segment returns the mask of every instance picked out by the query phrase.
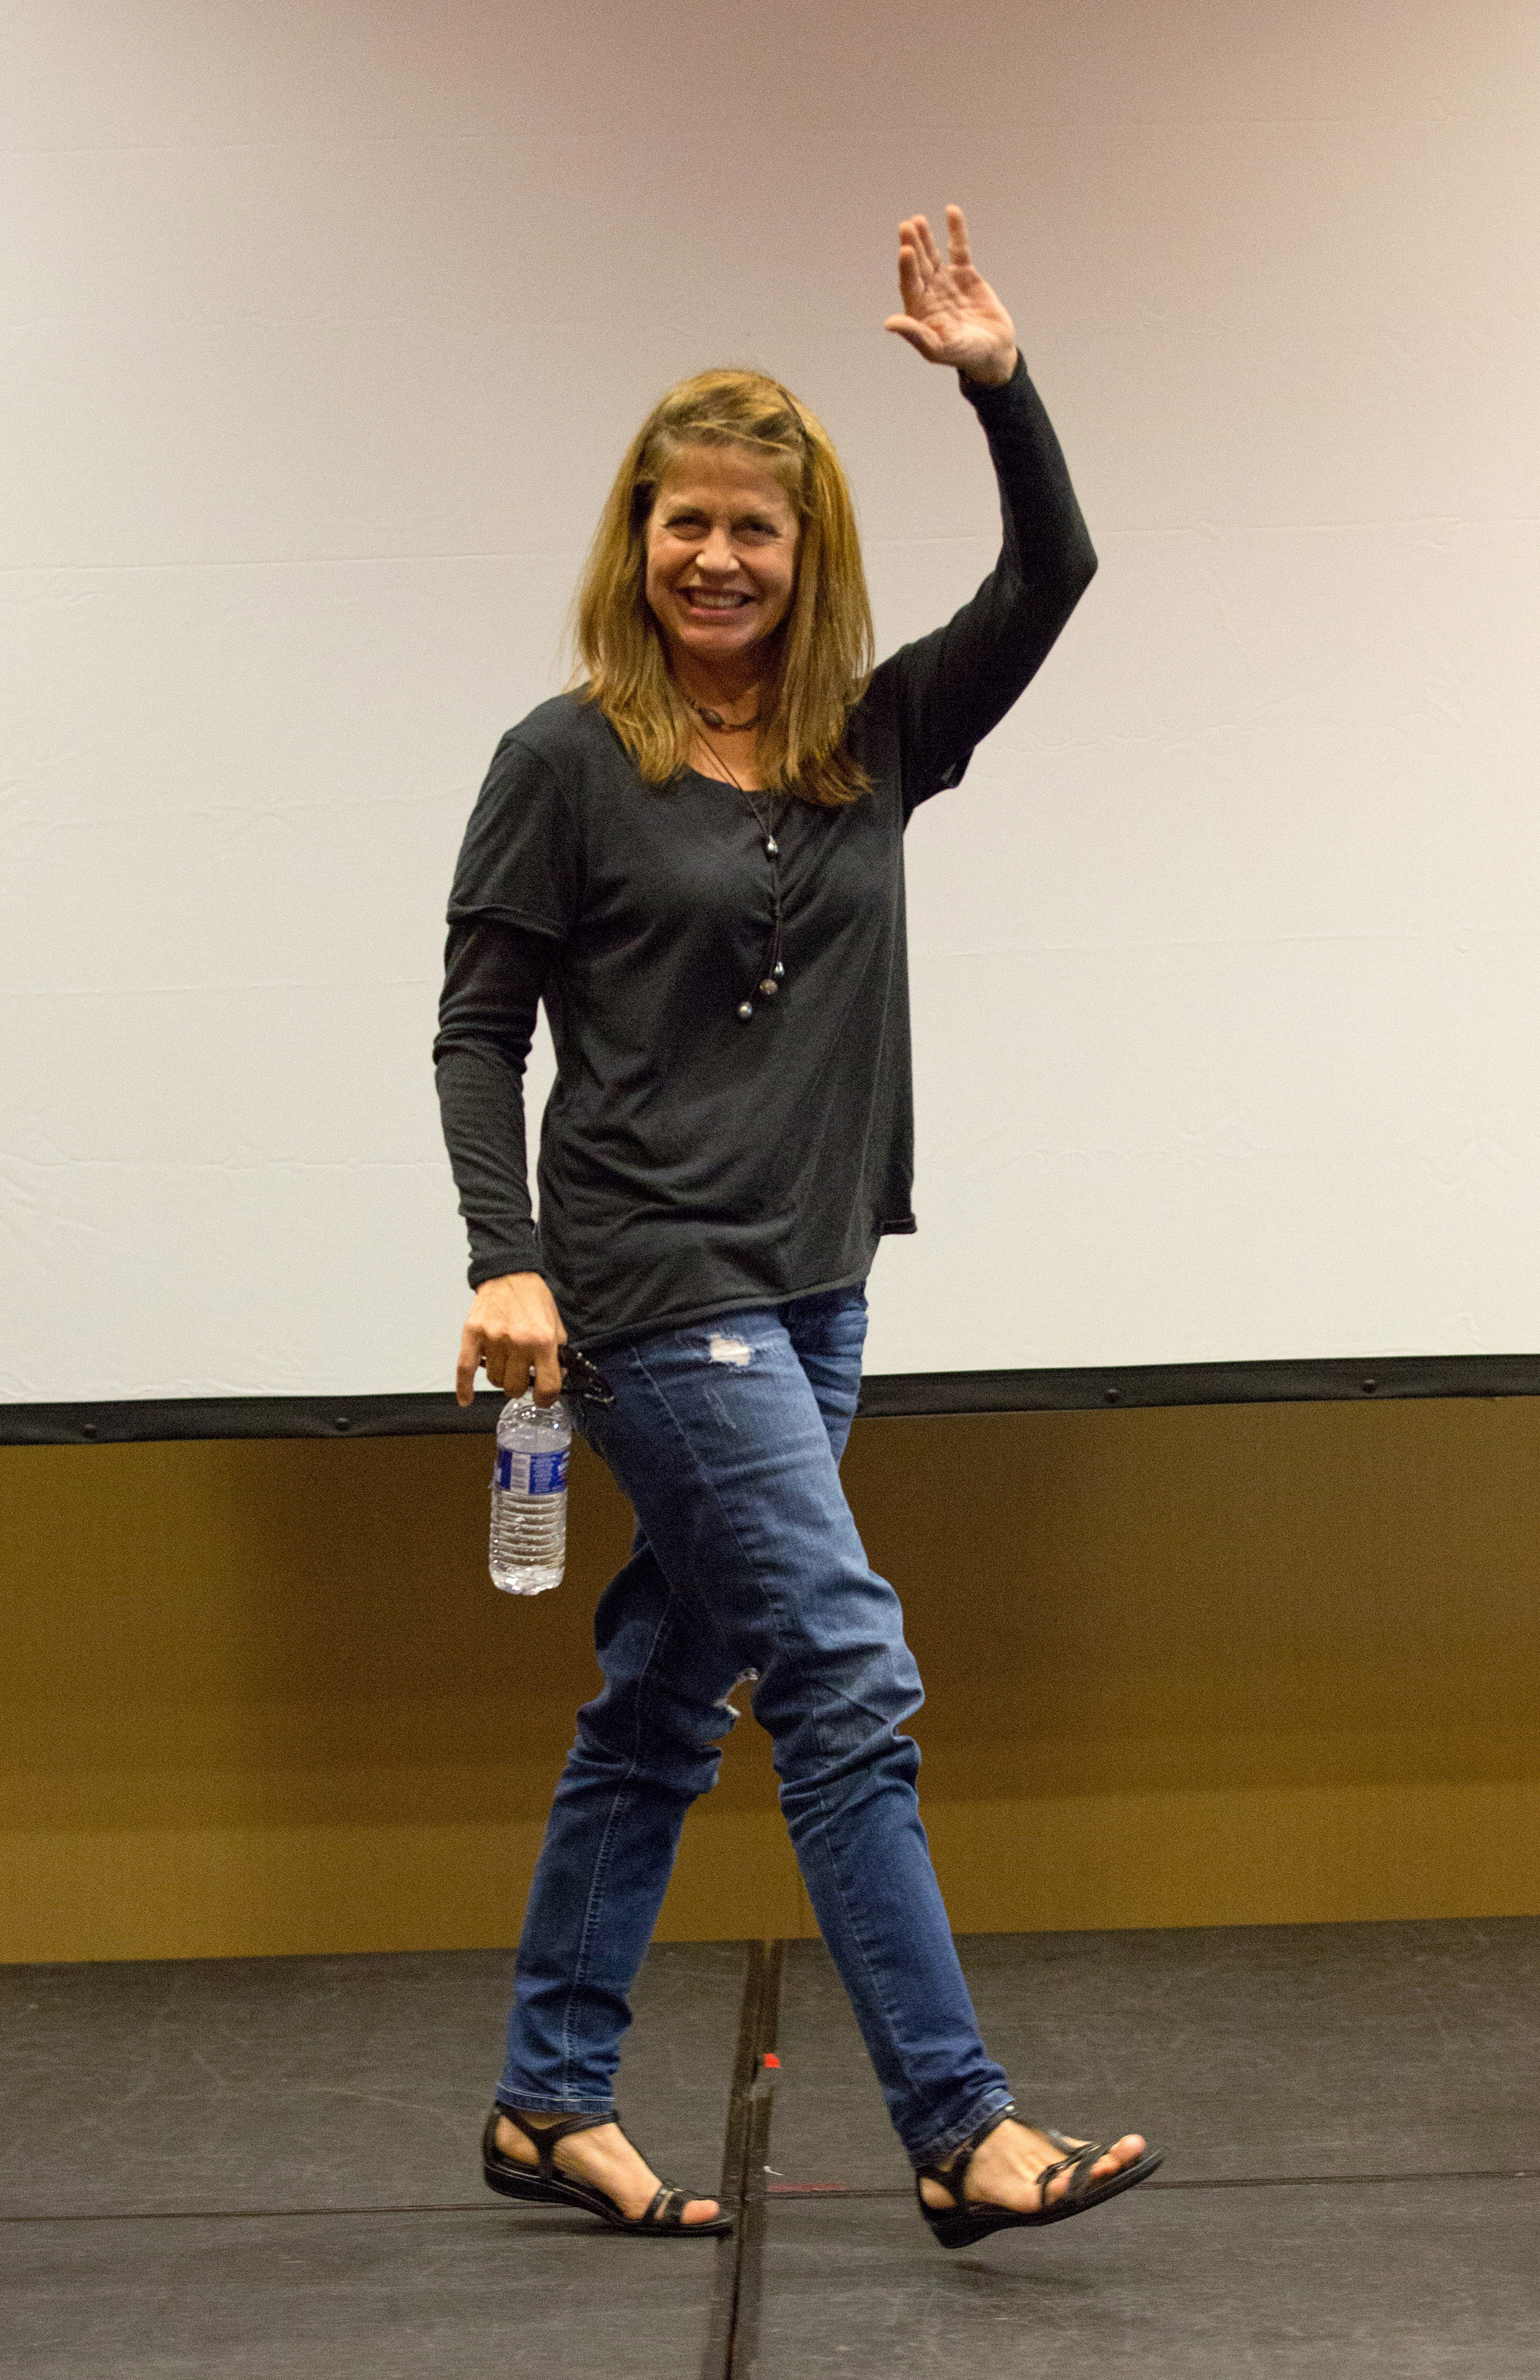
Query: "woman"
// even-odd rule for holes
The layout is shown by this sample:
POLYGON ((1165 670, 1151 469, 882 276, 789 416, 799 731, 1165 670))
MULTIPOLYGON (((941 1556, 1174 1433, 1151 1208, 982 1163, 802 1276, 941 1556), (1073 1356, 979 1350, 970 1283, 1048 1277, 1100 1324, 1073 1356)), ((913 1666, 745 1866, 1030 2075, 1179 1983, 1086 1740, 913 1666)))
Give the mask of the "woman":
POLYGON ((534 1877, 518 1956, 508 2056, 483 2146, 487 2180, 510 2196, 585 2205, 615 2227, 678 2237, 725 2230, 716 2202, 664 2188, 613 2120, 612 2084, 631 1983, 649 1939, 688 1804, 713 1781, 732 1688, 746 1677, 773 1744, 782 1807, 822 1934, 847 1986, 933 2231, 948 2245, 1079 2212, 1146 2178, 1158 2162, 1136 2134, 1101 2149, 1015 2119, 1007 2079, 981 2045, 916 1810, 917 1748, 899 1729, 923 1699, 894 1593, 867 1565, 836 1471, 857 1401, 867 1272, 882 1233, 914 1230, 901 836, 915 804, 950 785, 1039 666, 1096 566, 1056 441, 1018 356, 1011 317, 972 265, 962 212, 949 207, 950 260, 919 215, 900 228, 901 312, 886 323, 930 363, 953 368, 984 428, 1001 488, 1004 547, 992 576, 952 622, 870 673, 870 621, 848 491, 822 428, 783 388, 756 373, 710 371, 669 392, 632 443, 600 522, 578 604, 584 685, 537 710, 501 744, 469 825, 455 883, 437 1064, 445 1130, 471 1239, 474 1302, 461 1344, 456 1393, 467 1402, 476 1375, 549 1404, 567 1366, 577 1421, 636 1508, 635 1548, 596 1615, 603 1692, 582 1711, 534 1877), (542 997, 559 1063, 541 1133, 539 1240, 526 1184, 521 1072, 542 997))

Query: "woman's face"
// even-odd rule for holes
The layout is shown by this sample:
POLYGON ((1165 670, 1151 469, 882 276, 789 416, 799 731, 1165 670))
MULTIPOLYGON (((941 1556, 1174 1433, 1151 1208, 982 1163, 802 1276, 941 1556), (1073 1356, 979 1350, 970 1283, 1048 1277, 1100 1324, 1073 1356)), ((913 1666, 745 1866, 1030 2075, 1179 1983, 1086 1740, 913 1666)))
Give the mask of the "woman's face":
POLYGON ((661 482, 646 528, 646 595, 672 656, 718 662, 738 659, 773 635, 785 616, 794 589, 798 528, 796 512, 782 484, 753 451, 743 446, 695 444, 683 450, 661 482))

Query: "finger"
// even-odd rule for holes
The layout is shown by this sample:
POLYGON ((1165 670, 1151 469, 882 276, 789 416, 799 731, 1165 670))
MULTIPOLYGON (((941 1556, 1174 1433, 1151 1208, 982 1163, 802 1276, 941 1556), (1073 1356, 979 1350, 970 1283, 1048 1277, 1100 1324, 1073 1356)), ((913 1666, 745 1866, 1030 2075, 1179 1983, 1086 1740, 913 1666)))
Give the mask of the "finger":
POLYGON ((942 265, 940 252, 927 217, 920 213, 913 219, 928 274, 934 273, 942 265))
POLYGON ((962 207, 950 203, 946 210, 949 235, 950 261, 954 267, 971 265, 971 254, 966 223, 962 207))
POLYGON ((462 1335, 456 1369, 455 1387, 456 1402, 461 1406, 467 1406, 472 1402, 476 1372, 480 1363, 482 1343, 480 1334, 467 1326, 462 1335))
POLYGON ((508 1396, 522 1397, 528 1388, 532 1373, 539 1359, 539 1348, 536 1343, 506 1341, 489 1348, 485 1361, 489 1378, 508 1396))
POLYGON ((904 246, 900 248, 899 263, 899 282, 901 301, 906 313, 912 313, 924 299, 925 280, 918 257, 912 248, 904 246))
POLYGON ((539 1350, 535 1354, 533 1393, 535 1404, 543 1407, 551 1405, 562 1391, 563 1382, 555 1342, 552 1342, 539 1350))

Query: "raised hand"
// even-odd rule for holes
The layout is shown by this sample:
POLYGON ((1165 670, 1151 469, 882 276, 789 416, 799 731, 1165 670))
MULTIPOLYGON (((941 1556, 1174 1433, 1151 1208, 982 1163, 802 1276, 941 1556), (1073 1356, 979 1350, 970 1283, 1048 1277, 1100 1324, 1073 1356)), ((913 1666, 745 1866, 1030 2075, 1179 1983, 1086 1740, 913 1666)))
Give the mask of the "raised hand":
POLYGON ((1018 357, 1013 320, 971 261, 966 225, 961 207, 950 204, 946 210, 950 255, 944 263, 927 218, 921 214, 905 220, 900 226, 899 281, 903 311, 888 318, 884 327, 907 340, 929 362, 951 367, 985 384, 1000 384, 1011 378, 1018 357))

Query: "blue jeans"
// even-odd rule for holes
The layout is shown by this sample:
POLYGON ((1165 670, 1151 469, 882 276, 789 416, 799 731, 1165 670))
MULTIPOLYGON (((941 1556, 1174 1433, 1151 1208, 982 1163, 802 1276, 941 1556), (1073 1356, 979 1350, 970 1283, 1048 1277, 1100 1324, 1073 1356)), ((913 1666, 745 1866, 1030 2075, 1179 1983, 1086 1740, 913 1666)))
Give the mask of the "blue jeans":
POLYGON ((755 1715, 771 1736, 782 1810, 819 1926, 848 1992, 897 2131, 916 2165, 942 2156, 1012 2097, 1003 2071, 983 2049, 916 1808, 917 1746, 899 1728, 924 1699, 894 1589, 869 1568, 837 1473, 857 1401, 867 1305, 860 1290, 840 1290, 651 1335, 600 1355, 614 1403, 576 1402, 579 1424, 632 1502, 638 1525, 631 1555, 598 1604, 595 1638, 605 1686, 581 1712, 533 1879, 518 1954, 507 2062, 496 2091, 503 2105, 533 2112, 608 2114, 632 1982, 650 1939, 687 1808, 715 1780, 734 1685, 751 1677, 755 1715))

